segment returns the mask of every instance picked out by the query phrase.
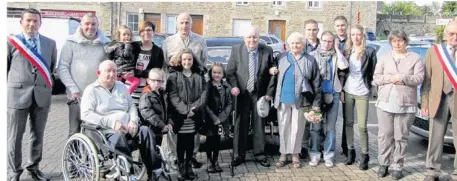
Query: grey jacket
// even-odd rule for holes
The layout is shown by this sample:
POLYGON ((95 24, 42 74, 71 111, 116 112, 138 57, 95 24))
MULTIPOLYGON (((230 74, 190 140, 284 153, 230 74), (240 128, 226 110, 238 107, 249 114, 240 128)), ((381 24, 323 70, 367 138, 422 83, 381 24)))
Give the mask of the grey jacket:
POLYGON ((385 102, 389 101, 389 96, 392 88, 397 90, 397 103, 401 106, 417 106, 417 86, 423 83, 424 77, 424 64, 419 54, 412 52, 408 51, 406 55, 405 59, 401 60, 397 65, 393 59, 392 53, 388 53, 388 54, 380 57, 375 69, 374 73, 373 84, 379 86, 378 95, 378 99, 379 99, 385 102), (395 75, 400 75, 401 84, 393 84, 390 82, 390 78, 395 75))
POLYGON ((173 57, 174 56, 179 53, 180 49, 187 48, 191 49, 194 54, 195 58, 199 61, 201 66, 206 67, 207 59, 207 49, 206 40, 201 36, 190 31, 188 44, 185 44, 185 43, 182 39, 179 33, 177 33, 171 36, 164 40, 162 44, 162 48, 164 55, 165 62, 164 64, 164 68, 167 67, 168 63, 173 57))
POLYGON ((75 34, 70 36, 62 47, 57 71, 63 83, 67 88, 67 95, 70 100, 72 93, 82 93, 86 87, 97 79, 96 71, 101 62, 108 59, 103 46, 110 41, 98 29, 96 39, 92 40, 86 39, 82 34, 82 30, 78 27, 75 34))
MULTIPOLYGON (((7 44, 7 107, 15 109, 24 109, 31 106, 33 97, 34 96, 38 107, 49 107, 51 103, 52 88, 47 85, 43 76, 37 70, 35 74, 31 63, 8 41, 7 44)), ((40 40, 41 55, 47 63, 47 64, 53 74, 57 55, 56 43, 55 41, 40 34, 39 36, 40 40)))
MULTIPOLYGON (((321 80, 319 72, 319 68, 315 59, 315 58, 304 52, 304 56, 300 60, 296 61, 294 72, 295 86, 295 104, 296 108, 312 106, 315 107, 320 107, 321 101, 321 80), (302 93, 305 86, 310 91, 305 94, 302 93)), ((275 108, 279 109, 280 100, 282 85, 285 73, 290 66, 287 56, 290 52, 286 52, 278 57, 278 68, 279 72, 276 77, 277 81, 275 97, 274 104, 275 108)))

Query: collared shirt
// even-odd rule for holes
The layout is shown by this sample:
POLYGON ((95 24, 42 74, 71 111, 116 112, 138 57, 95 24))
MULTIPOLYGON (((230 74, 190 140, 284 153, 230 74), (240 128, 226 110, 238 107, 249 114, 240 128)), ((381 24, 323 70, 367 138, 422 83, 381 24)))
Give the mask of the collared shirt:
POLYGON ((339 43, 339 47, 340 51, 344 53, 344 49, 347 39, 348 38, 340 39, 338 36, 339 43))
POLYGON ((191 33, 189 33, 185 39, 182 39, 182 36, 181 38, 183 42, 183 43, 185 46, 187 48, 189 44, 191 36, 191 33))
MULTIPOLYGON (((39 33, 38 33, 34 36, 33 37, 34 38, 36 39, 35 43, 37 48, 38 53, 41 54, 42 54, 41 51, 41 45, 40 47, 41 43, 39 33)), ((24 38, 30 46, 32 43, 31 37, 32 38, 31 36, 30 36, 24 33, 22 33, 24 37, 24 38)))
POLYGON ((97 80, 93 83, 87 86, 83 94, 81 101, 81 119, 92 124, 101 125, 102 127, 114 129, 115 123, 118 119, 125 127, 129 121, 133 121, 138 123, 139 119, 137 110, 127 89, 125 85, 121 82, 117 81, 111 91, 101 86, 97 80))
POLYGON ((305 49, 306 47, 306 52, 308 52, 308 53, 313 51, 316 50, 319 44, 319 40, 317 38, 316 41, 316 45, 314 46, 309 43, 309 41, 306 41, 306 45, 305 49))
MULTIPOLYGON (((448 45, 446 46, 448 53, 449 51, 449 55, 452 56, 452 48, 453 48, 452 46, 448 45)), ((454 60, 455 62, 456 58, 456 57, 452 57, 454 60)), ((457 52, 456 54, 453 56, 457 55, 457 52)), ((457 47, 454 47, 455 48, 457 48, 457 47)))

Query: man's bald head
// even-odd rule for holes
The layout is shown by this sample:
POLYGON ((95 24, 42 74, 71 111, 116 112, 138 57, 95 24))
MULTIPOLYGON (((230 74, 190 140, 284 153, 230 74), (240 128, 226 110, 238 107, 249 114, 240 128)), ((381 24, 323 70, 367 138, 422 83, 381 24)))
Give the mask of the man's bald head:
POLYGON ((102 71, 106 69, 106 68, 114 66, 116 68, 117 68, 116 64, 111 60, 105 60, 99 64, 99 69, 97 70, 102 71))
POLYGON ((444 38, 447 42, 447 44, 453 47, 457 47, 457 21, 454 20, 447 24, 444 34, 444 38))
POLYGON ((246 46, 249 50, 254 50, 258 48, 259 41, 260 37, 260 30, 258 28, 254 27, 250 27, 247 31, 244 36, 244 42, 246 46))
POLYGON ((185 12, 180 14, 179 14, 177 18, 177 24, 176 22, 178 32, 180 33, 182 37, 187 37, 189 34, 191 30, 192 26, 192 20, 191 16, 187 13, 185 12))

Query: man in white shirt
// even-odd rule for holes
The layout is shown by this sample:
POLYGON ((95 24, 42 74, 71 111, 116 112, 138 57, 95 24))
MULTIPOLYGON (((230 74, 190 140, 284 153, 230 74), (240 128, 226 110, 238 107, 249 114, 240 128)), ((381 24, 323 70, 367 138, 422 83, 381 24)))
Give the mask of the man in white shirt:
POLYGON ((153 132, 146 126, 140 126, 139 123, 138 111, 126 87, 123 83, 116 81, 117 77, 117 68, 113 61, 109 60, 105 60, 100 65, 97 71, 98 79, 87 87, 84 91, 81 101, 81 119, 86 122, 102 126, 102 131, 107 138, 110 149, 114 149, 126 155, 131 156, 130 149, 127 140, 138 140, 140 154, 147 169, 148 181, 158 180, 158 176, 153 176, 153 170, 161 168, 161 165, 155 152, 156 145, 153 132))

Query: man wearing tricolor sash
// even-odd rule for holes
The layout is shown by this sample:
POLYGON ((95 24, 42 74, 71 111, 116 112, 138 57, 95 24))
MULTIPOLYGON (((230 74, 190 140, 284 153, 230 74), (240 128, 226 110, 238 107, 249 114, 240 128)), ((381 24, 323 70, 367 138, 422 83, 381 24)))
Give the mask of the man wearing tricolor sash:
POLYGON ((17 181, 23 171, 22 165, 22 141, 29 115, 30 136, 30 142, 31 150, 26 168, 31 176, 35 180, 49 180, 50 177, 42 173, 39 169, 39 164, 42 158, 43 139, 51 101, 52 89, 52 83, 51 74, 53 73, 56 61, 57 53, 56 45, 55 41, 38 33, 41 23, 41 15, 38 10, 31 8, 25 10, 22 14, 20 22, 22 28, 22 32, 16 35, 9 36, 7 42, 7 110, 8 166, 8 180, 17 181))
MULTIPOLYGON (((449 121, 453 121, 452 128, 453 132, 457 133, 456 110, 457 108, 456 102, 457 92, 457 73, 456 56, 455 54, 457 46, 457 21, 452 21, 445 27, 444 37, 447 43, 435 45, 428 50, 426 55, 425 78, 421 89, 422 98, 421 111, 424 116, 429 116, 429 141, 426 159, 426 166, 427 172, 424 181, 437 181, 441 173, 440 167, 443 145, 443 138, 446 132, 449 121)), ((454 159, 454 169, 457 169, 457 159, 454 159)), ((457 138, 454 134, 454 145, 457 145, 457 138)), ((457 177, 457 171, 453 171, 452 177, 457 177)))

